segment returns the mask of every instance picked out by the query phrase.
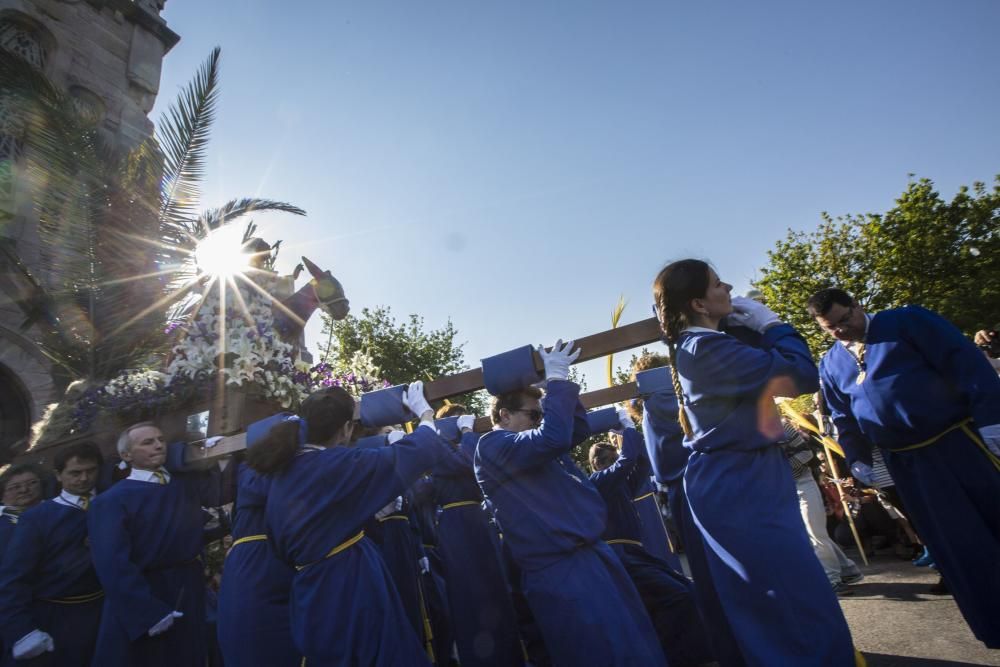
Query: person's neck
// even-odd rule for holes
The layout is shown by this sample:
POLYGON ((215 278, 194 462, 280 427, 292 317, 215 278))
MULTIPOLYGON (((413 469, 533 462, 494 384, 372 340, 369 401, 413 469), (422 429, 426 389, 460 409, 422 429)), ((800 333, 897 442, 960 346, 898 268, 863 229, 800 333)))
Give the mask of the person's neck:
POLYGON ((721 319, 722 318, 711 318, 709 315, 695 314, 688 318, 689 326, 692 327, 702 327, 718 331, 721 319))
POLYGON ((143 471, 148 472, 156 472, 161 470, 162 466, 149 467, 145 467, 132 464, 131 466, 133 470, 143 471))

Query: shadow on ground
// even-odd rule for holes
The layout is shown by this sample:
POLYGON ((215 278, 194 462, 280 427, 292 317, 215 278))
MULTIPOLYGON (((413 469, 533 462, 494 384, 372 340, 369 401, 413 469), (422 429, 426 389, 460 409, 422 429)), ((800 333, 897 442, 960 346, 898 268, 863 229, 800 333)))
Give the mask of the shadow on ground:
POLYGON ((865 656, 868 667, 978 667, 983 663, 974 663, 926 658, 909 657, 879 654, 866 653, 865 656))

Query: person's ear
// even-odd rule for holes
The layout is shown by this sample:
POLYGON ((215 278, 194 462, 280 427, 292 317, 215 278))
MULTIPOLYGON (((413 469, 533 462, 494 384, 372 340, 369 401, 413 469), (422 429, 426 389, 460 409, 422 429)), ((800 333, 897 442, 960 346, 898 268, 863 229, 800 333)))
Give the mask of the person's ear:
POLYGON ((130 464, 132 460, 132 453, 130 449, 122 453, 120 457, 125 462, 130 464))
POLYGON ((690 306, 692 311, 698 314, 703 315, 708 315, 708 310, 703 299, 698 298, 690 300, 690 306))

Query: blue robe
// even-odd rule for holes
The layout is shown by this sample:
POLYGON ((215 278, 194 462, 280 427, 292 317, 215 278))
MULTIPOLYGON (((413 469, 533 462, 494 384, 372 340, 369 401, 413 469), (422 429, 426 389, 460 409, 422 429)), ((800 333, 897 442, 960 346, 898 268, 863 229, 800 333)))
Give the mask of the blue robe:
POLYGON ((430 475, 425 475, 416 481, 406 494, 412 509, 411 516, 420 539, 423 555, 428 558, 429 572, 421 574, 421 587, 424 594, 424 604, 433 633, 433 650, 437 664, 447 664, 446 658, 453 652, 454 640, 452 634, 450 614, 448 607, 443 563, 438 546, 436 518, 435 490, 433 480, 430 475))
POLYGON ((850 633, 836 597, 811 546, 800 513, 790 469, 777 443, 784 433, 772 396, 794 396, 817 389, 816 369, 806 345, 792 327, 783 324, 772 327, 762 337, 759 349, 716 331, 683 332, 678 344, 677 366, 693 432, 683 443, 692 450, 683 478, 691 518, 701 534, 712 581, 746 664, 763 666, 781 665, 843 667, 855 663, 850 633))
POLYGON ((422 426, 390 447, 372 448, 331 447, 321 451, 306 448, 283 470, 273 476, 266 509, 269 540, 281 558, 297 568, 293 579, 290 603, 292 637, 310 667, 350 664, 387 666, 429 664, 422 642, 409 623, 395 587, 377 547, 366 537, 361 537, 363 526, 374 514, 431 468, 446 448, 434 431, 422 426))
POLYGON ((489 498, 503 530, 504 541, 521 570, 520 588, 527 599, 543 637, 555 665, 661 665, 666 664, 655 633, 633 584, 616 556, 601 540, 607 512, 599 493, 571 459, 570 452, 590 435, 585 412, 578 399, 579 387, 569 381, 551 380, 544 401, 545 417, 541 428, 517 433, 501 430, 490 431, 479 440, 475 457, 475 475, 485 496, 489 498))
POLYGON ((419 541, 419 536, 408 500, 404 497, 402 509, 381 518, 372 518, 366 524, 365 528, 367 537, 377 546, 395 586, 410 624, 426 649, 432 644, 433 630, 430 628, 418 561, 424 553, 419 541))
POLYGON ((692 580, 695 598, 709 635, 715 655, 723 667, 742 667, 745 663, 712 581, 705 551, 700 532, 691 520, 683 485, 683 475, 691 451, 683 446, 684 433, 677 419, 678 407, 676 396, 671 389, 644 397, 643 435, 655 478, 667 488, 668 501, 674 524, 680 534, 692 580))
POLYGON ((642 541, 643 526, 632 496, 648 481, 649 464, 643 448, 642 438, 635 429, 625 429, 620 457, 611 466, 591 474, 589 478, 607 503, 608 517, 604 538, 618 556, 636 587, 658 634, 662 648, 671 667, 685 667, 699 665, 713 660, 701 619, 694 602, 690 582, 662 559, 650 553, 642 541))
POLYGON ((240 463, 232 527, 233 545, 225 560, 219 594, 217 628, 219 644, 226 663, 240 667, 298 667, 302 659, 292 640, 289 617, 289 599, 294 569, 278 558, 266 539, 266 532, 265 507, 271 480, 240 463))
POLYGON ((878 446, 914 526, 930 551, 973 633, 990 648, 1000 647, 1000 469, 978 443, 978 427, 1000 423, 1000 380, 982 353, 945 319, 921 307, 907 307, 878 313, 870 320, 865 347, 866 378, 858 385, 858 365, 843 344, 835 343, 820 363, 823 392, 849 463, 860 460, 871 465, 871 447, 878 446), (935 442, 905 451, 898 451, 939 437, 935 442), (948 429, 969 419, 964 428, 948 429))
MULTIPOLYGON (((641 522, 641 534, 644 547, 650 554, 667 562, 671 568, 678 571, 682 569, 680 561, 671 545, 655 493, 655 487, 648 477, 644 477, 636 487, 633 503, 641 522)), ((644 466, 649 469, 648 459, 644 466)))
POLYGON ((463 667, 524 665, 524 658, 519 639, 515 612, 495 541, 495 533, 482 506, 482 496, 474 475, 473 457, 479 434, 467 433, 462 436, 461 445, 448 456, 443 456, 433 470, 437 504, 440 508, 438 535, 452 618, 452 624, 460 661, 463 667))
POLYGON ((39 629, 51 635, 56 649, 30 660, 13 660, 8 651, 2 664, 30 666, 87 667, 92 659, 103 603, 103 594, 92 563, 87 530, 87 513, 82 509, 47 500, 23 513, 0 567, 0 625, 5 646, 9 647, 33 630, 39 629))
POLYGON ((124 479, 96 497, 87 513, 94 566, 105 592, 104 606, 93 664, 111 667, 135 667, 203 664, 206 655, 204 577, 200 556, 203 539, 202 506, 217 506, 224 503, 216 469, 206 473, 173 472, 168 485, 124 479), (167 631, 155 637, 148 637, 149 630, 174 610, 184 613, 167 631))

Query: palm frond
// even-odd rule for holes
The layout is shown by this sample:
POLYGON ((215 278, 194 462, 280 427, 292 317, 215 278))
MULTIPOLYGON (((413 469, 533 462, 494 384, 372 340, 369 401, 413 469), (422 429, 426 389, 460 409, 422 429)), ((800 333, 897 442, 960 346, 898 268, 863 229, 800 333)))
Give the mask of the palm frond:
MULTIPOLYGON (((302 216, 307 215, 304 210, 296 206, 284 202, 255 198, 243 198, 236 200, 232 200, 218 208, 208 210, 201 215, 191 224, 192 236, 196 239, 202 239, 211 232, 245 215, 255 212, 280 211, 302 216)), ((189 240, 193 249, 194 243, 189 240)))
POLYGON ((157 140, 163 153, 164 165, 164 183, 158 218, 161 226, 169 227, 173 236, 181 236, 189 220, 195 217, 199 200, 199 186, 204 174, 206 151, 219 93, 219 70, 220 48, 215 47, 195 77, 181 93, 168 111, 157 132, 157 140))
MULTIPOLYGON (((622 315, 627 304, 624 298, 624 295, 620 295, 619 299, 612 313, 611 323, 613 329, 618 327, 622 315)), ((608 354, 606 360, 606 372, 609 387, 614 386, 613 359, 614 354, 608 354)))

